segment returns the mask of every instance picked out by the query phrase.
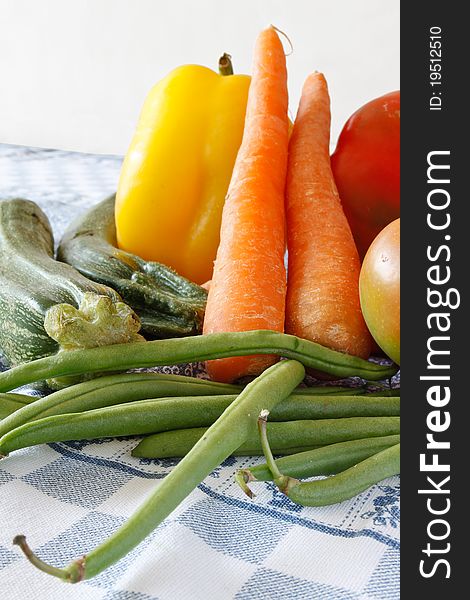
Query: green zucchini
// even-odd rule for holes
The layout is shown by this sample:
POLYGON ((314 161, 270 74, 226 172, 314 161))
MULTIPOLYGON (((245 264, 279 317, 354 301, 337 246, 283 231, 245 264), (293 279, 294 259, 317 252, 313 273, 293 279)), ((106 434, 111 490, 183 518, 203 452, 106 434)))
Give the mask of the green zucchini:
POLYGON ((115 290, 86 278, 69 265, 54 260, 53 237, 49 221, 41 209, 33 202, 21 199, 0 201, 0 351, 11 366, 53 354, 61 350, 140 340, 145 339, 137 333, 140 328, 140 321, 132 309, 123 303, 119 295, 115 290))
POLYGON ((125 302, 134 308, 141 320, 142 330, 147 337, 168 337, 185 336, 201 332, 207 294, 205 289, 177 274, 174 270, 159 263, 146 261, 134 255, 117 248, 114 209, 114 195, 94 206, 70 225, 59 244, 57 258, 72 266, 85 276, 95 281, 109 286, 118 291, 125 302))

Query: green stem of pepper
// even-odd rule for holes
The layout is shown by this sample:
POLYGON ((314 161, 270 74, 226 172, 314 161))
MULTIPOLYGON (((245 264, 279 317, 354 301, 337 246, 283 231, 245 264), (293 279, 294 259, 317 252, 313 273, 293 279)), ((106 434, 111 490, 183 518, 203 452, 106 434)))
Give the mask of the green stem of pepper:
MULTIPOLYGON (((267 426, 271 446, 275 454, 293 454, 319 446, 323 446, 339 442, 398 434, 400 430, 400 417, 354 417, 344 418, 284 421, 280 422, 269 422, 267 426)), ((182 457, 206 434, 207 429, 203 427, 190 428, 165 431, 144 437, 132 452, 133 456, 144 458, 155 458, 182 457)), ((235 455, 263 455, 258 431, 254 431, 248 436, 243 444, 236 450, 235 455)), ((20 432, 19 428, 0 441, 0 451, 6 451, 7 438, 16 437, 20 432)), ((274 410, 281 409, 284 403, 274 410)))
POLYGON ((233 75, 234 74, 233 67, 231 59, 231 55, 224 53, 219 59, 219 63, 218 63, 220 75, 225 76, 233 75))

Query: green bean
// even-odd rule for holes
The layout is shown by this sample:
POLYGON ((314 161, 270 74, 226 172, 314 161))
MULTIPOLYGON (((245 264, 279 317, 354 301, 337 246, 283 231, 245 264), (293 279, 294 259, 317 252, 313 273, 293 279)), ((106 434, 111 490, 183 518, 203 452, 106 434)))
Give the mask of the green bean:
POLYGON ((375 454, 342 472, 328 478, 309 482, 298 483, 287 488, 285 493, 293 502, 306 506, 324 506, 339 503, 354 497, 371 486, 387 478, 400 473, 400 444, 396 444, 375 454))
POLYGON ((351 498, 368 488, 372 485, 400 472, 400 443, 393 445, 375 454, 337 474, 326 478, 309 482, 301 482, 297 479, 281 473, 278 465, 274 459, 268 438, 267 423, 268 409, 263 409, 260 414, 258 424, 260 439, 267 465, 278 488, 294 502, 306 506, 324 506, 338 503, 351 498))
POLYGON ((34 396, 12 393, 0 393, 0 420, 4 419, 21 408, 37 400, 38 398, 34 396))
MULTIPOLYGON (((400 435, 391 435, 389 436, 361 439, 337 443, 279 458, 275 462, 279 471, 291 477, 300 478, 306 478, 321 475, 329 475, 336 474, 348 468, 386 448, 399 443, 400 435)), ((253 481, 269 481, 274 478, 266 462, 259 465, 239 470, 236 475, 236 481, 249 496, 253 495, 246 484, 253 481)))
POLYGON ((268 369, 244 389, 235 401, 230 405, 196 445, 163 480, 159 481, 156 488, 146 499, 139 509, 107 540, 84 557, 74 561, 64 568, 58 568, 47 564, 33 554, 22 535, 15 538, 14 543, 18 544, 32 563, 41 570, 69 582, 76 582, 93 577, 114 563, 128 553, 158 526, 182 501, 195 487, 252 434, 256 432, 256 417, 264 406, 272 408, 287 397, 304 377, 305 371, 302 365, 296 361, 282 361, 268 369))
MULTIPOLYGON (((300 420, 268 423, 270 440, 276 454, 284 454, 287 449, 298 448, 306 449, 314 446, 322 446, 342 441, 381 436, 393 435, 399 433, 400 423, 400 417, 354 417, 348 418, 314 420, 300 420)), ((133 457, 156 458, 179 457, 184 456, 206 432, 206 428, 192 428, 168 431, 151 435, 143 439, 132 452, 133 457)), ((253 432, 236 451, 234 455, 262 455, 262 449, 259 436, 253 432)))
POLYGON ((276 407, 271 414, 271 419, 277 421, 288 421, 304 419, 328 419, 352 417, 400 416, 400 399, 395 397, 341 396, 316 396, 312 395, 306 396, 300 395, 296 391, 284 402, 276 407))
MULTIPOLYGON (((33 420, 59 414, 79 412, 143 399, 176 396, 216 395, 239 394, 244 386, 219 383, 198 378, 149 372, 135 372, 100 377, 62 389, 35 401, 34 405, 22 410, 0 423, 0 437, 13 429, 33 420)), ((308 396, 315 395, 362 395, 365 391, 363 387, 357 388, 334 386, 317 386, 297 389, 295 394, 308 396)), ((2 413, 0 403, 0 419, 2 413)), ((8 414, 14 412, 12 408, 8 414)), ((4 417, 8 416, 5 411, 4 417)))
MULTIPOLYGON (((143 399, 164 397, 227 394, 239 394, 243 386, 226 384, 190 377, 157 373, 140 372, 104 376, 65 388, 35 401, 34 405, 18 411, 0 424, 0 436, 30 421, 54 415, 79 412, 143 399)), ((364 388, 353 388, 332 386, 297 388, 296 394, 308 397, 313 395, 354 394, 360 395, 364 393, 364 388)), ((380 414, 373 411, 371 414, 380 414)))
POLYGON ((0 392, 7 391, 29 383, 58 377, 77 375, 95 372, 114 371, 162 365, 177 364, 219 358, 257 354, 276 354, 299 361, 305 366, 338 377, 358 376, 368 380, 378 380, 388 378, 396 372, 397 367, 379 365, 354 356, 332 350, 313 342, 301 339, 294 336, 267 330, 230 333, 216 333, 198 336, 122 344, 63 352, 17 366, 0 374, 0 392))
MULTIPOLYGON (((54 415, 78 412, 144 399, 171 396, 191 396, 241 393, 243 386, 223 383, 179 375, 169 375, 161 373, 123 373, 116 375, 110 375, 79 383, 36 400, 33 406, 20 410, 0 423, 0 437, 9 431, 31 421, 54 415)), ((305 388, 299 388, 295 390, 296 395, 309 397, 313 395, 354 394, 360 395, 364 393, 364 388, 356 388, 333 386, 317 386, 305 388)))
POLYGON ((28 422, 48 416, 69 413, 82 412, 87 410, 150 398, 189 395, 235 394, 241 391, 241 387, 185 376, 143 372, 144 373, 127 373, 100 377, 55 392, 18 411, 0 423, 0 437, 9 431, 28 422))
MULTIPOLYGON (((21 424, 21 418, 17 427, 6 431, 0 439, 0 456, 5 456, 14 450, 39 444, 63 441, 148 434, 170 430, 210 426, 235 399, 237 395, 225 395, 221 396, 195 396, 148 399, 76 413, 57 414, 41 418, 37 417, 21 424)), ((293 394, 273 410, 272 419, 276 421, 285 421, 323 419, 356 416, 391 416, 400 414, 399 398, 372 398, 348 396, 318 396, 293 394)), ((107 392, 109 388, 104 388, 103 393, 107 392)))

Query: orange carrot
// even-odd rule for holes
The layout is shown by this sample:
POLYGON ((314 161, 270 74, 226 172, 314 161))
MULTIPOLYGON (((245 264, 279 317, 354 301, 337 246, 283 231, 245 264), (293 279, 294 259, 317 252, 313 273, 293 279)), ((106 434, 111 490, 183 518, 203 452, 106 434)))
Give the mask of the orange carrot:
MULTIPOLYGON (((223 211, 220 240, 207 302, 204 324, 204 333, 242 331, 264 329, 284 331, 286 279, 284 262, 285 244, 285 220, 284 197, 288 144, 288 106, 286 62, 283 48, 275 29, 271 27, 260 33, 255 46, 252 77, 249 92, 243 139, 238 154, 223 211)), ((218 381, 229 382, 246 375, 257 375, 277 360, 273 356, 260 355, 222 359, 208 362, 207 367, 212 378, 218 381)))
POLYGON ((286 332, 314 341, 339 351, 363 357, 369 357, 372 341, 361 312, 358 285, 360 269, 360 259, 348 223, 343 211, 330 166, 329 142, 330 138, 330 101, 325 77, 319 73, 312 73, 305 82, 289 146, 289 157, 286 194, 287 198, 286 211, 288 243, 288 284, 286 308, 286 332))

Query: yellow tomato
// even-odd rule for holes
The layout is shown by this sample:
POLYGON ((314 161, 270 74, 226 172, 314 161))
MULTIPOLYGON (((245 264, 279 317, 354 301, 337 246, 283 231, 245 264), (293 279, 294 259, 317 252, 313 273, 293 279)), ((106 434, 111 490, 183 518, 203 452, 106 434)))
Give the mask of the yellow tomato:
POLYGON ((400 218, 385 227, 378 235, 372 243, 367 252, 363 262, 359 280, 361 308, 368 327, 375 340, 382 350, 396 363, 400 365, 400 218))

